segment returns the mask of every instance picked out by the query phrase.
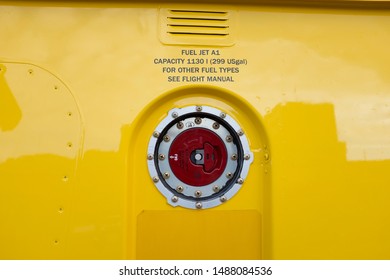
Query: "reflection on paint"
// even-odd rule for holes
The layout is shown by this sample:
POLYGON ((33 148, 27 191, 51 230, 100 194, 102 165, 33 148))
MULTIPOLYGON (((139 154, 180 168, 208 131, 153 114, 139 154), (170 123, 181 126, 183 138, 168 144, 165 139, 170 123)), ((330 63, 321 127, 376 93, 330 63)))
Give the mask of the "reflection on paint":
POLYGON ((14 129, 19 123, 22 117, 22 113, 14 96, 10 89, 6 80, 5 74, 7 69, 4 65, 0 64, 0 131, 9 131, 14 129))
POLYGON ((390 244, 388 240, 390 229, 390 210, 388 204, 390 193, 388 186, 390 165, 390 160, 382 161, 349 161, 346 157, 346 144, 338 139, 333 104, 308 104, 295 102, 276 106, 266 118, 271 145, 273 178, 272 197, 272 257, 278 259, 390 259, 390 244))

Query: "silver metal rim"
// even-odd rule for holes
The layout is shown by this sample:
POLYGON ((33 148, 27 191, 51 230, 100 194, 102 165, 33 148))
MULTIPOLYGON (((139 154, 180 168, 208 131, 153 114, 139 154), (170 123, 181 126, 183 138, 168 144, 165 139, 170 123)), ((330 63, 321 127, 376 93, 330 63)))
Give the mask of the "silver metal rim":
POLYGON ((166 197, 168 203, 173 206, 179 206, 191 209, 205 209, 215 207, 224 203, 232 198, 241 188, 249 172, 250 165, 253 161, 253 154, 250 149, 248 140, 242 128, 231 116, 220 110, 209 106, 197 106, 175 108, 169 111, 167 115, 157 126, 153 132, 148 145, 147 154, 147 163, 150 176, 158 190, 166 197), (177 178, 170 168, 168 157, 169 147, 176 137, 181 133, 194 127, 199 127, 209 129, 218 135, 224 143, 227 150, 227 164, 221 176, 214 182, 205 186, 198 187, 186 184, 177 178), (240 143, 243 153, 240 159, 232 159, 232 155, 238 155, 237 145, 232 141, 228 141, 227 136, 231 134, 228 129, 232 130, 236 132, 236 138, 240 143), (179 117, 184 117, 183 125, 184 124, 183 128, 179 128, 172 123, 179 117), (226 176, 229 173, 233 173, 236 179, 227 186, 224 185, 231 179, 226 176), (195 122, 196 116, 192 116, 194 113, 203 115, 201 124, 195 122), (219 120, 230 127, 228 128, 223 125, 214 125, 215 119, 219 120), (238 164, 242 167, 239 174, 235 174, 238 164), (155 159, 160 154, 165 156, 164 160, 155 159), (170 125, 172 126, 162 136, 161 133, 170 125), (155 165, 156 160, 158 161, 160 173, 155 165), (165 135, 170 136, 165 139, 166 141, 160 141, 165 135), (219 186, 219 191, 215 192, 215 186, 219 186), (203 116, 211 115, 214 119, 203 116), (159 145, 158 151, 156 153, 156 145, 159 145), (164 178, 163 173, 169 173, 164 178), (195 193, 200 190, 202 194, 195 193), (181 191, 176 191, 179 186, 181 191), (188 119, 184 116, 189 115, 188 119))

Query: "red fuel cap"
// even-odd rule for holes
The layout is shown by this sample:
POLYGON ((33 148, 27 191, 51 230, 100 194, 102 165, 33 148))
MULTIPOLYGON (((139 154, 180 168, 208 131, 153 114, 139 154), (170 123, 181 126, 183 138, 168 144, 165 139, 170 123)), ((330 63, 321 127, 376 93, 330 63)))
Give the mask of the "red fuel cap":
POLYGON ((169 164, 173 172, 177 178, 187 184, 198 187, 210 184, 219 178, 223 173, 227 163, 227 153, 225 145, 219 136, 210 130, 202 128, 193 128, 183 132, 176 137, 169 150, 169 164))

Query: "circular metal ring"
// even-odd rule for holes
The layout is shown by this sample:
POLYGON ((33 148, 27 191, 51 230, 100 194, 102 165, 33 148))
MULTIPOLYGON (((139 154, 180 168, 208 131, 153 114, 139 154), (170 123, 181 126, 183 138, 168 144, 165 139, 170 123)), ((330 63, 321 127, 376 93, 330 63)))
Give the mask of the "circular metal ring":
MULTIPOLYGON (((250 150, 246 134, 241 133, 243 130, 237 122, 229 115, 215 108, 201 105, 203 106, 191 106, 180 108, 174 108, 168 112, 167 116, 161 121, 152 133, 148 146, 147 154, 148 158, 147 163, 150 176, 158 190, 166 197, 168 203, 173 206, 180 206, 192 209, 205 209, 217 206, 224 203, 235 195, 241 187, 248 174, 250 165, 253 161, 253 154, 250 150), (190 159, 191 150, 181 153, 173 151, 172 145, 181 146, 177 141, 182 141, 184 133, 191 135, 200 135, 197 143, 199 150, 192 149, 192 155, 190 159), (197 175, 191 170, 199 170, 205 177, 218 171, 218 177, 207 178, 204 184, 197 182, 197 175), (214 169, 214 163, 219 161, 213 157, 223 156, 224 165, 219 166, 220 170, 214 169), (188 172, 193 179, 187 181, 188 176, 183 176, 179 172, 177 167, 172 164, 178 164, 183 168, 183 172, 188 172), (214 153, 220 148, 222 142, 226 153, 214 153), (203 148, 199 148, 200 143, 205 143, 203 148), (213 142, 209 139, 220 139, 213 142), (209 156, 206 163, 205 155, 209 156), (205 135, 211 135, 208 139, 205 135)), ((189 140, 182 144, 187 147, 191 141, 189 140)))

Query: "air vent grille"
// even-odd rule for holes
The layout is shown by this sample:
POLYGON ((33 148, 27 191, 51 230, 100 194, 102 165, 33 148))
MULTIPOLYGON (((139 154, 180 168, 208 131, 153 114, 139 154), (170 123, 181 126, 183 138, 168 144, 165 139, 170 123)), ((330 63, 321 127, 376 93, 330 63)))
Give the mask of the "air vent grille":
POLYGON ((191 10, 177 9, 161 9, 160 12, 160 34, 163 43, 170 44, 181 44, 204 45, 221 45, 225 46, 234 44, 234 12, 232 11, 191 10))

